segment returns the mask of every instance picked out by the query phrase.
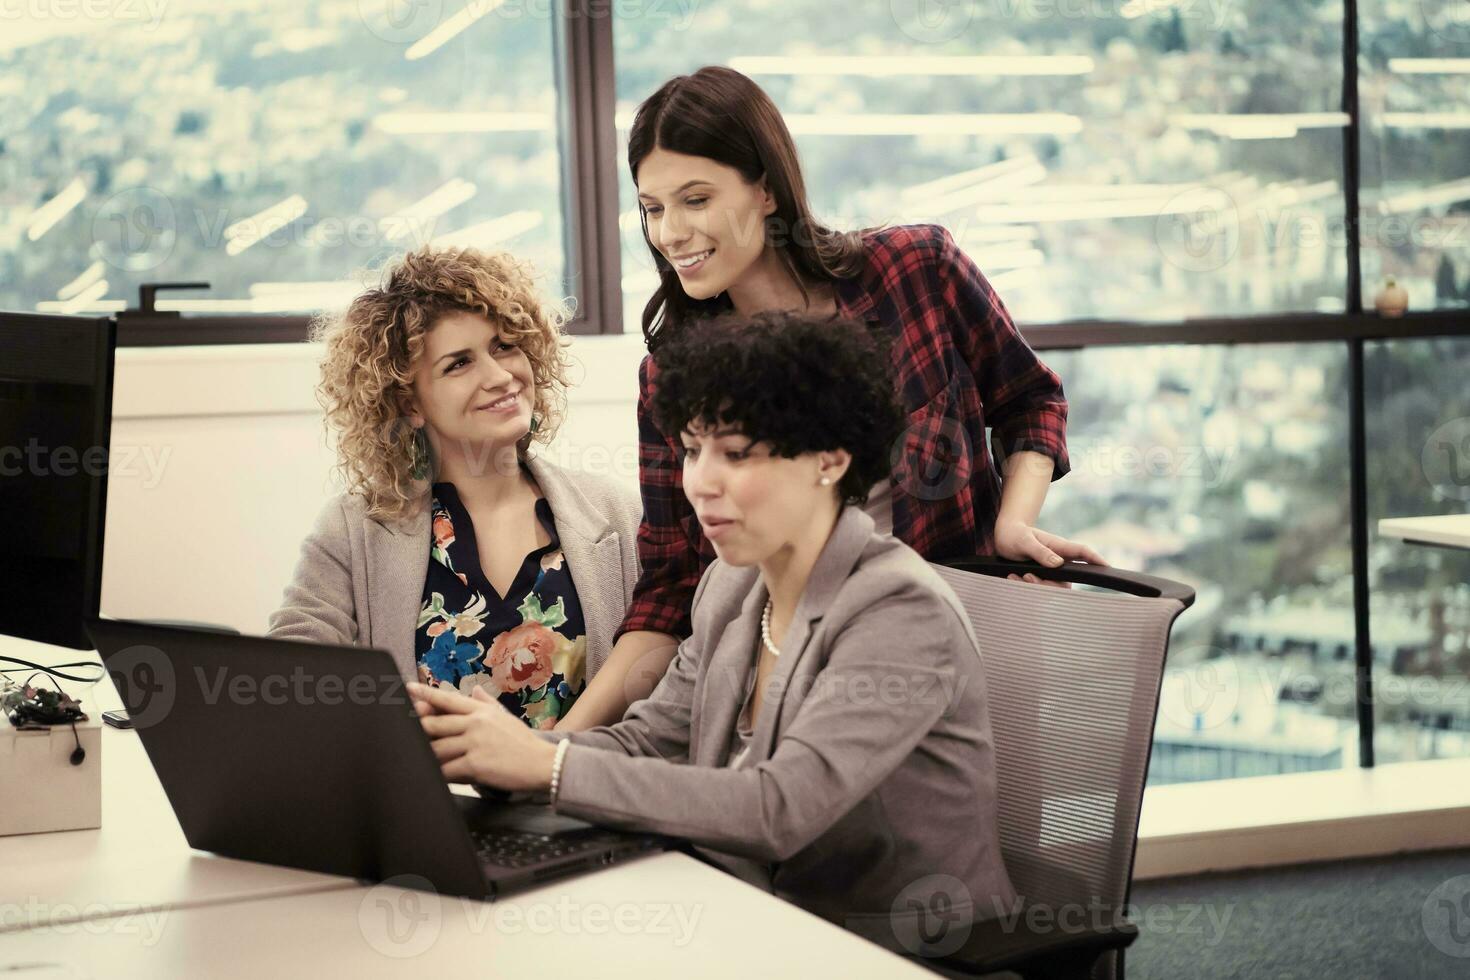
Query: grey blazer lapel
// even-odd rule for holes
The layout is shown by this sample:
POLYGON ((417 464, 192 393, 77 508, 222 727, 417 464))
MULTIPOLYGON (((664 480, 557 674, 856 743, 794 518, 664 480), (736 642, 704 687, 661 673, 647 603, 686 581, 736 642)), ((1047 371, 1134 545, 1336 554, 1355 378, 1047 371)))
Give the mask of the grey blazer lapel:
MULTIPOLYGON (((691 733, 691 760, 692 764, 718 767, 727 764, 729 746, 743 701, 749 672, 754 668, 760 636, 760 617, 767 595, 766 587, 757 576, 742 605, 740 613, 729 622, 720 634, 713 651, 707 656, 697 713, 692 717, 697 729, 691 733)), ((707 593, 701 600, 707 602, 712 598, 707 593)))
POLYGON ((589 679, 601 668, 605 653, 612 645, 612 634, 622 617, 620 562, 620 541, 615 531, 596 541, 589 541, 579 530, 558 527, 562 548, 582 610, 587 636, 588 661, 585 675, 589 679), (601 576, 595 573, 598 569, 604 571, 601 576))
MULTIPOLYGON (((755 729, 752 734, 749 758, 754 761, 769 759, 772 753, 780 714, 812 633, 814 621, 804 614, 795 617, 779 645, 781 654, 767 681, 767 689, 772 696, 762 705, 755 729)), ((803 600, 798 611, 807 603, 803 600)))
POLYGON ((418 514, 400 523, 389 526, 370 519, 363 523, 364 556, 366 565, 369 626, 365 640, 369 645, 390 652, 404 679, 417 679, 414 639, 428 567, 431 515, 426 504, 418 514))
POLYGON ((612 634, 621 620, 626 607, 621 570, 620 538, 605 515, 591 504, 573 482, 568 471, 535 457, 527 458, 527 466, 552 510, 564 556, 582 608, 588 643, 587 678, 595 674, 612 643, 612 634))
MULTIPOLYGON (((872 537, 874 526, 872 518, 859 508, 847 505, 843 510, 823 550, 813 568, 787 631, 778 644, 782 652, 768 680, 768 688, 777 696, 763 705, 752 739, 749 758, 757 761, 770 758, 782 712, 818 622, 823 618, 872 537)), ((821 667, 809 667, 805 673, 813 677, 821 667)), ((811 689, 804 685, 803 696, 811 689)))

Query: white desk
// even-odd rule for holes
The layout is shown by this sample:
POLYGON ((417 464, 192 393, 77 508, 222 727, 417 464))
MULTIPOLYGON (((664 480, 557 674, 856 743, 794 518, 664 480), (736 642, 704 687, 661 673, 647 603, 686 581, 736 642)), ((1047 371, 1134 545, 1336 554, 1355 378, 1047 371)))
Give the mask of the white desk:
MULTIPOLYGON (((476 976, 703 977, 809 977, 815 964, 822 974, 856 978, 933 977, 931 973, 823 920, 683 854, 658 854, 485 904, 383 885, 365 887, 350 879, 224 858, 190 850, 135 732, 103 729, 103 828, 0 838, 0 975, 16 964, 57 964, 16 974, 25 979, 200 977, 257 979, 263 974, 381 977, 471 969, 476 976)), ((0 638, 0 652, 51 664, 93 657, 0 638)), ((66 683, 90 713, 121 706, 110 680, 89 689, 66 683)))
MULTIPOLYGON (((355 887, 353 879, 218 857, 190 849, 136 733, 102 727, 102 824, 101 829, 0 837, 0 934, 44 923, 73 922, 136 909, 177 908, 230 900, 355 887)), ((0 653, 47 665, 96 658, 95 654, 0 638, 0 653)), ((64 689, 82 699, 84 710, 96 719, 102 710, 122 707, 110 679, 90 688, 63 680, 64 689)))
POLYGON ((663 853, 489 903, 452 899, 382 885, 57 926, 0 935, 0 974, 11 963, 34 962, 59 964, 44 980, 78 977, 149 980, 159 977, 257 978, 275 975, 353 977, 453 976, 633 978, 698 977, 742 980, 819 975, 849 978, 933 977, 930 973, 828 923, 684 855, 663 853))
POLYGON ((1379 533, 1383 536, 1401 539, 1409 543, 1434 545, 1453 548, 1470 549, 1470 514, 1384 519, 1379 521, 1379 533))

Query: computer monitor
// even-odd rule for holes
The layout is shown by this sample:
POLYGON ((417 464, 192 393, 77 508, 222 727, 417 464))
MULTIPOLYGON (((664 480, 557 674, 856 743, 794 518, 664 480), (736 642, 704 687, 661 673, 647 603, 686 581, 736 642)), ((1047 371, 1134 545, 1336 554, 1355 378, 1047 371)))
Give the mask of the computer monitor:
POLYGON ((99 612, 115 348, 115 324, 111 318, 30 315, 0 312, 0 565, 5 569, 0 593, 0 634, 79 649, 93 649, 83 623, 99 612))

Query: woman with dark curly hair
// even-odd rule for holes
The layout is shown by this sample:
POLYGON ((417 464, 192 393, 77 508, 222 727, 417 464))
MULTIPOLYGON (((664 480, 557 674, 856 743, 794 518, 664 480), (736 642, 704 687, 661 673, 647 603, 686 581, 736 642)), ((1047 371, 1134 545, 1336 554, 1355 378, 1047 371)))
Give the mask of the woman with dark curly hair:
POLYGON ((269 626, 270 636, 379 647, 393 654, 405 678, 459 690, 485 689, 529 726, 549 729, 566 713, 605 659, 637 576, 635 537, 640 510, 636 494, 606 477, 570 472, 530 452, 553 439, 563 414, 567 366, 559 327, 565 316, 539 299, 529 269, 507 254, 424 248, 406 254, 385 273, 384 284, 357 297, 342 316, 319 321, 314 335, 326 344, 318 395, 332 429, 347 492, 327 503, 305 543, 294 578, 269 626))
POLYGON ((661 425, 681 439, 683 484, 700 526, 718 553, 695 592, 692 629, 651 697, 636 702, 616 725, 572 732, 530 733, 480 691, 469 697, 414 684, 409 689, 446 777, 509 790, 548 790, 555 810, 607 825, 675 835, 693 841, 709 858, 742 877, 886 946, 900 949, 920 925, 914 917, 944 894, 955 916, 988 917, 1014 900, 998 845, 993 752, 982 663, 970 623, 956 596, 922 557, 895 537, 878 533, 861 503, 889 466, 887 449, 902 427, 883 346, 861 325, 793 313, 695 323, 663 347, 652 410, 661 425))
POLYGON ((649 407, 660 378, 660 347, 699 317, 730 311, 794 310, 869 322, 889 338, 905 427, 865 506, 881 530, 892 533, 930 560, 986 553, 1056 565, 1074 559, 1103 563, 1096 551, 1036 526, 1049 484, 1069 471, 1065 439, 1067 404, 1060 379, 1039 360, 1018 333, 1001 299, 944 227, 913 224, 844 233, 814 218, 794 142, 775 103, 751 79, 727 67, 713 66, 671 79, 639 106, 629 134, 627 162, 637 191, 644 236, 660 282, 643 312, 643 332, 650 352, 640 369, 639 454, 644 520, 639 533, 641 576, 607 670, 565 722, 569 729, 609 723, 622 716, 626 702, 657 680, 678 638, 689 634, 692 591, 716 553, 694 516, 680 481, 677 433, 659 428, 649 407), (987 429, 999 456, 993 459, 987 429))

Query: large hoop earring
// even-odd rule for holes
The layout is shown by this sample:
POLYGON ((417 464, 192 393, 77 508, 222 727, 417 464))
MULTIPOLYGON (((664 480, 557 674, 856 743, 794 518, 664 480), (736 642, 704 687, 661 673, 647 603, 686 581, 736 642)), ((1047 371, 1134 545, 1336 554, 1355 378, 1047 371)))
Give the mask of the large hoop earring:
POLYGON ((430 457, 428 444, 423 428, 416 428, 411 443, 411 477, 415 480, 426 480, 430 470, 430 457))

